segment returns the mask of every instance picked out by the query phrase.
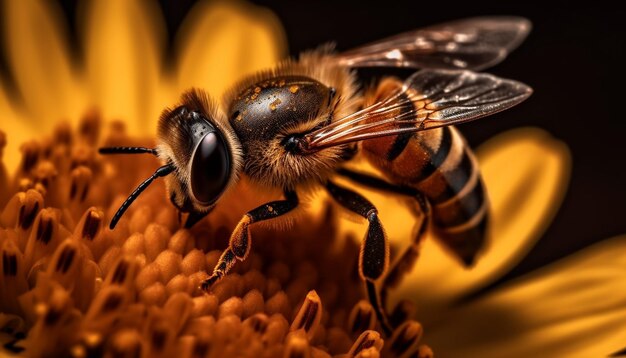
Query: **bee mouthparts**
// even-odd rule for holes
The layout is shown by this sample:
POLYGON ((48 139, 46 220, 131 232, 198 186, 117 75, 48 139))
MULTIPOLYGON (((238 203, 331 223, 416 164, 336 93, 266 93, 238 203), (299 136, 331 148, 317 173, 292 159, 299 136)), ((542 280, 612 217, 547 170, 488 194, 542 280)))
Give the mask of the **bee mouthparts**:
POLYGON ((291 135, 284 138, 281 143, 284 147, 288 153, 303 155, 308 154, 315 152, 315 150, 312 150, 310 146, 310 142, 308 137, 299 134, 297 135, 291 135))

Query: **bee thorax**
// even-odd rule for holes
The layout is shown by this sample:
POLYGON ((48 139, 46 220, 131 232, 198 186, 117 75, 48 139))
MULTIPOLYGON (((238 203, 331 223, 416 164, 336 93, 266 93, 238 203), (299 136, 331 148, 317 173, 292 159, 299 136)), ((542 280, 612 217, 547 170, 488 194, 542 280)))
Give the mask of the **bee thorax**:
POLYGON ((323 84, 311 78, 304 76, 293 76, 279 76, 258 82, 242 90, 235 98, 229 109, 229 120, 238 137, 244 142, 250 139, 259 139, 270 140, 275 137, 277 133, 288 127, 294 127, 311 120, 315 119, 321 114, 328 111, 331 94, 331 89, 323 84))

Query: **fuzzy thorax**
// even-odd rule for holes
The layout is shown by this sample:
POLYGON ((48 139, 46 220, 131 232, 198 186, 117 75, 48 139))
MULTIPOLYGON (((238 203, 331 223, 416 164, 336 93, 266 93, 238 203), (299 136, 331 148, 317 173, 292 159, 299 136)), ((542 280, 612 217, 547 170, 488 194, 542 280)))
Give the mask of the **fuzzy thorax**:
MULTIPOLYGON (((295 189, 296 187, 313 185, 317 183, 324 182, 344 159, 347 153, 351 150, 349 146, 345 145, 328 148, 323 150, 308 154, 292 153, 287 150, 283 144, 284 139, 291 134, 296 134, 304 132, 303 125, 298 128, 291 128, 268 142, 258 141, 247 143, 247 154, 250 159, 246 161, 245 172, 253 181, 263 186, 269 186, 275 188, 295 189)), ((308 123, 309 130, 315 127, 316 121, 308 123)))
POLYGON ((352 148, 346 145, 333 147, 310 153, 291 151, 285 146, 285 141, 292 136, 301 136, 356 111, 360 104, 361 98, 358 94, 354 73, 333 61, 332 54, 326 48, 316 51, 303 53, 298 60, 289 59, 282 62, 273 69, 259 73, 244 80, 227 93, 224 99, 224 105, 231 125, 241 141, 244 157, 244 172, 254 182, 262 186, 283 189, 293 189, 297 187, 313 185, 325 181, 345 158, 352 148))

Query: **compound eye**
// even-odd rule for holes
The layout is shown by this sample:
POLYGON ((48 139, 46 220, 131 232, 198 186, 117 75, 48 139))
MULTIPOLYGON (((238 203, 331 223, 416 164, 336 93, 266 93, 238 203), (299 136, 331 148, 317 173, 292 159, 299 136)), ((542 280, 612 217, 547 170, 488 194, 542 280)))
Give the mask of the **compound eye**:
POLYGON ((191 171, 191 191, 196 200, 205 205, 213 204, 221 195, 228 183, 230 175, 230 155, 227 149, 226 143, 218 132, 208 132, 200 141, 196 148, 192 158, 191 171))

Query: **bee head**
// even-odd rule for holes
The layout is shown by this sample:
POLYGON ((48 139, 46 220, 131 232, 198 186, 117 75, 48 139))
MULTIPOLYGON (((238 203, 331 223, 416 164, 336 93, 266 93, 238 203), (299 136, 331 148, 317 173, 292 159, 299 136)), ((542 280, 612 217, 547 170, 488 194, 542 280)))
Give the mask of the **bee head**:
POLYGON ((110 224, 112 230, 131 204, 156 178, 165 177, 166 185, 170 199, 177 208, 185 212, 205 212, 211 209, 228 188, 236 182, 242 166, 242 156, 239 142, 225 117, 210 101, 207 94, 197 89, 191 89, 182 95, 180 104, 176 108, 164 110, 159 120, 158 129, 158 145, 156 149, 139 147, 118 147, 100 148, 100 154, 129 154, 148 153, 158 156, 164 165, 135 189, 117 211, 110 224))
POLYGON ((204 212, 210 210, 229 187, 236 182, 241 166, 241 152, 239 142, 225 117, 209 99, 205 92, 195 89, 191 89, 182 95, 180 104, 173 109, 165 109, 160 118, 158 128, 158 155, 164 163, 172 163, 175 168, 174 175, 165 178, 170 200, 176 207, 185 212, 193 211, 204 212))

